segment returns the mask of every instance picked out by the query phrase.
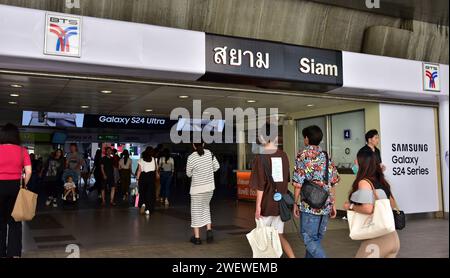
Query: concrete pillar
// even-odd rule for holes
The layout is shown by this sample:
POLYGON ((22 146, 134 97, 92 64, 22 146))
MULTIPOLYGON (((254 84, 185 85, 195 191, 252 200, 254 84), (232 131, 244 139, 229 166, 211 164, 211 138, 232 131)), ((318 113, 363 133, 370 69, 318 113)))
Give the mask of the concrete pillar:
POLYGON ((245 145, 246 140, 245 131, 240 131, 237 135, 239 138, 238 149, 238 170, 247 170, 246 151, 246 143, 245 145))
POLYGON ((449 153, 449 97, 444 97, 440 99, 439 108, 439 125, 440 135, 441 157, 441 171, 443 187, 444 211, 448 218, 449 206, 449 153))

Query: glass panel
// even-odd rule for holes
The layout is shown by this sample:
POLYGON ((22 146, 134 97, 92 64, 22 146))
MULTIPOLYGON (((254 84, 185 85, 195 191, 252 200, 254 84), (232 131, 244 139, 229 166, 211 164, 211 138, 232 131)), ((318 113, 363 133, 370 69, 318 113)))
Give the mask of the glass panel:
POLYGON ((302 135, 302 130, 307 127, 312 125, 316 125, 321 128, 321 129, 323 133, 323 139, 320 145, 323 150, 327 151, 327 137, 326 120, 326 116, 323 116, 319 117, 304 119, 297 120, 297 140, 296 153, 304 148, 304 139, 302 135))
POLYGON ((352 173, 351 168, 352 164, 356 158, 356 155, 359 149, 365 145, 365 126, 364 111, 358 111, 354 112, 344 113, 331 116, 332 140, 332 152, 333 160, 341 173, 352 173))

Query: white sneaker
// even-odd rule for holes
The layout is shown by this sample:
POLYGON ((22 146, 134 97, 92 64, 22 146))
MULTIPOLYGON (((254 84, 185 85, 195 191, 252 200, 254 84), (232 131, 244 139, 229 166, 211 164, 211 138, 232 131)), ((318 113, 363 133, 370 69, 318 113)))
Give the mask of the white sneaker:
POLYGON ((58 206, 55 198, 53 201, 53 207, 55 208, 59 207, 58 206))
POLYGON ((45 202, 46 206, 50 206, 52 202, 52 200, 51 199, 47 199, 46 204, 45 202))
POLYGON ((169 206, 169 202, 168 199, 165 199, 165 206, 169 206))
POLYGON ((150 214, 149 210, 146 210, 145 213, 146 215, 150 215, 150 214))
POLYGON ((145 213, 145 204, 143 204, 140 209, 140 213, 143 214, 145 213))

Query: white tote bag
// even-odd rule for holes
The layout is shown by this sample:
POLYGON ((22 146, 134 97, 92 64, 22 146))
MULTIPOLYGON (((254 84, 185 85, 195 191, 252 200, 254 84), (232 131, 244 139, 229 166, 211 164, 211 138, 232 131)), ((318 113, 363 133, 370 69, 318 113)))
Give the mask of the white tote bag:
POLYGON ((282 254, 282 249, 280 240, 278 232, 274 227, 269 226, 265 226, 262 220, 256 220, 256 228, 246 235, 253 252, 253 258, 280 258, 282 254))
POLYGON ((368 181, 371 185, 375 197, 374 210, 373 214, 370 215, 366 214, 358 213, 354 211, 347 211, 347 215, 350 232, 350 238, 353 240, 362 240, 371 239, 383 236, 390 233, 395 231, 395 224, 392 210, 389 199, 379 199, 375 189, 370 181, 368 181))

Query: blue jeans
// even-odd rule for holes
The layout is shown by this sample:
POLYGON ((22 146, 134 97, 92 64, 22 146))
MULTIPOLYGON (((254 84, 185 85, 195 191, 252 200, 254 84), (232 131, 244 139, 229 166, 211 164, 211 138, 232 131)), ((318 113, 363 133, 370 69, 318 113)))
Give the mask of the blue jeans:
POLYGON ((300 221, 300 234, 304 242, 306 249, 306 253, 305 258, 326 258, 325 251, 321 245, 321 241, 325 235, 327 224, 328 224, 329 216, 327 215, 320 216, 311 214, 309 213, 301 212, 300 221))
POLYGON ((172 181, 172 172, 170 171, 162 171, 160 174, 161 186, 160 193, 160 197, 163 198, 169 198, 170 194, 170 188, 172 181))

